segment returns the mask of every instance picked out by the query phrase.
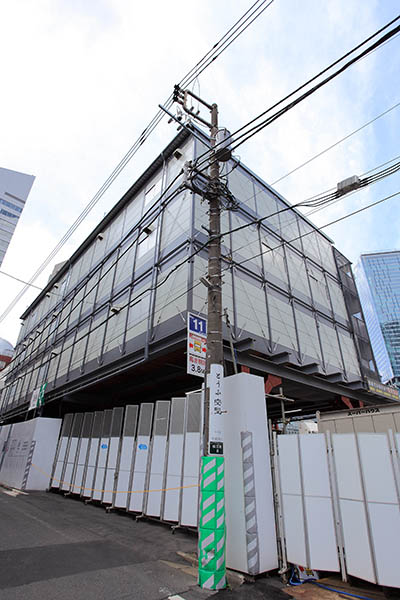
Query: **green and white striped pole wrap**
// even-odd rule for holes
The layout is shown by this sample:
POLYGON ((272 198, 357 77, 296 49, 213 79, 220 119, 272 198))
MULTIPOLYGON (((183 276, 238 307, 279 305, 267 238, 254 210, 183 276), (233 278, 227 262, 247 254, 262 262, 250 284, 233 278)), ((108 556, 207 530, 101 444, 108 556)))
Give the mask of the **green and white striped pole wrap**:
POLYGON ((226 587, 225 544, 225 514, 224 491, 224 458, 220 456, 202 456, 201 471, 200 504, 199 531, 199 586, 206 589, 218 590, 226 587))

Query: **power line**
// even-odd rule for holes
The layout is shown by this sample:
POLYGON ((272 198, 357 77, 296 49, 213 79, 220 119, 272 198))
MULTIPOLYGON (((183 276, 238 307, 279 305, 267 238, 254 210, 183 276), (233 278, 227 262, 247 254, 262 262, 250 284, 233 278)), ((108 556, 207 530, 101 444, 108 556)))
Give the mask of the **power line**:
MULTIPOLYGON (((30 286, 50 263, 108 189, 160 122, 165 114, 162 110, 159 110, 103 184, 70 228, 64 235, 49 255, 36 271, 25 286, 12 301, 0 317, 0 322, 6 317, 22 297, 30 286)), ((257 0, 236 22, 204 56, 182 79, 179 85, 189 85, 201 73, 207 68, 272 4, 272 0, 265 6, 267 0, 257 0)), ((164 104, 168 107, 172 105, 172 94, 164 104)))
MULTIPOLYGON (((235 144, 232 149, 233 151, 267 126, 301 102, 319 89, 344 72, 363 57, 368 55, 372 50, 377 48, 386 41, 393 37, 396 33, 400 32, 400 26, 397 26, 360 54, 346 63, 336 71, 317 84, 312 88, 283 108, 274 115, 273 115, 259 124, 251 128, 247 131, 239 136, 234 141, 235 144)), ((259 116, 257 120, 261 117, 259 116)))
POLYGON ((272 186, 278 183, 300 169, 309 164, 324 154, 348 139, 365 128, 373 123, 396 108, 400 107, 400 102, 385 111, 375 117, 366 123, 345 136, 307 160, 276 180, 271 183, 272 186))
POLYGON ((31 283, 29 283, 10 274, 3 271, 0 271, 0 274, 4 275, 10 278, 26 285, 34 288, 41 291, 44 289, 31 283))
MULTIPOLYGON (((360 60, 379 47, 391 39, 400 31, 400 25, 393 29, 364 51, 321 82, 284 107, 263 122, 249 129, 236 138, 233 137, 244 130, 281 104, 290 98, 344 60, 400 19, 400 15, 389 22, 341 57, 290 93, 264 111, 230 135, 230 140, 232 144, 236 143, 240 138, 246 137, 243 141, 233 146, 233 150, 246 141, 280 116, 295 106, 318 89, 340 74, 356 62, 360 60), (253 131, 253 135, 248 135, 253 131)), ((197 158, 197 167, 201 166, 208 158, 210 151, 208 150, 197 158)), ((216 150, 219 144, 215 145, 216 150)), ((225 143, 226 141, 219 143, 225 143)))

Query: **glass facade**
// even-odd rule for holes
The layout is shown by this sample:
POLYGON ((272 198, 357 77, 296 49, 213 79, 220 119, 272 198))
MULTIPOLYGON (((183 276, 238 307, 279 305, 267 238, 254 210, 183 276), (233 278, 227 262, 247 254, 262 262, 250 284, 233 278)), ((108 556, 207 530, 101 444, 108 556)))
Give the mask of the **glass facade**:
POLYGON ((0 168, 0 265, 1 265, 21 214, 33 183, 35 177, 3 168, 0 168))
MULTIPOLYGON (((207 315, 207 290, 200 280, 207 272, 207 243, 208 203, 181 183, 183 163, 203 153, 207 147, 183 130, 125 195, 56 275, 25 313, 13 363, 1 398, 2 412, 14 411, 29 401, 32 391, 47 382, 46 394, 66 393, 92 374, 99 379, 102 372, 116 364, 150 360, 154 347, 185 332, 187 310, 207 315), (179 159, 172 153, 178 146, 179 159), (172 183, 165 197, 162 192, 172 183)), ((301 369, 313 365, 313 372, 327 378, 334 377, 345 383, 353 384, 362 380, 363 367, 361 349, 344 295, 343 276, 331 241, 246 167, 228 163, 222 168, 222 176, 239 204, 235 211, 222 211, 223 306, 228 312, 235 344, 251 337, 256 352, 271 359, 284 356, 286 364, 301 369), (261 224, 253 225, 252 221, 269 215, 261 224)))
POLYGON ((367 324, 379 371, 383 382, 391 381, 394 377, 398 386, 400 379, 400 251, 362 254, 355 269, 357 284, 367 324))

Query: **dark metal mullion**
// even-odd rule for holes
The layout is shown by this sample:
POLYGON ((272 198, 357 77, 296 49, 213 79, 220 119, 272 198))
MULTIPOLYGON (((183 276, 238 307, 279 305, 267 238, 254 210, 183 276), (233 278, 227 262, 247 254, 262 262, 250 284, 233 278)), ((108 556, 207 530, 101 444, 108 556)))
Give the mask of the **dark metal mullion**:
POLYGON ((297 349, 298 359, 300 363, 302 362, 301 357, 301 349, 300 338, 297 325, 297 321, 295 308, 294 303, 294 297, 292 291, 290 276, 290 272, 288 266, 288 261, 286 251, 286 244, 283 244, 282 249, 283 247, 283 260, 285 267, 287 275, 288 285, 289 301, 292 311, 295 330, 297 345, 297 349))
MULTIPOLYGON (((125 354, 126 348, 126 339, 129 320, 129 313, 132 307, 130 305, 132 298, 132 294, 135 287, 135 277, 137 257, 138 252, 140 232, 136 238, 134 249, 133 266, 132 264, 131 280, 129 290, 129 295, 127 308, 125 322, 125 326, 123 335, 122 346, 121 354, 125 354)), ((143 205, 144 203, 144 195, 143 197, 143 205)))
MULTIPOLYGON (((98 364, 101 365, 103 364, 103 356, 108 327, 111 316, 111 311, 110 311, 112 304, 113 292, 115 284, 116 275, 118 264, 119 259, 121 251, 120 245, 117 249, 117 254, 116 259, 114 265, 114 270, 111 283, 108 304, 109 304, 107 318, 105 324, 102 343, 101 345, 100 354, 98 358, 98 364)), ((123 229, 123 223, 122 226, 123 229)))
MULTIPOLYGON (((77 320, 77 324, 75 328, 74 338, 73 339, 71 352, 68 366, 67 377, 67 381, 69 380, 69 376, 71 368, 72 359, 74 354, 76 338, 79 331, 79 326, 81 321, 81 317, 83 309, 84 303, 83 299, 84 293, 84 289, 83 292, 82 301, 79 302, 79 307, 77 320)), ((72 309, 70 314, 71 314, 73 309, 72 309)))
MULTIPOLYGON (((154 318, 154 314, 157 291, 156 288, 160 266, 159 263, 161 259, 162 229, 166 207, 163 207, 162 210, 158 211, 157 224, 157 236, 153 256, 153 262, 150 297, 148 315, 148 323, 145 346, 145 359, 147 359, 149 354, 149 345, 153 338, 154 318)), ((166 186, 167 173, 168 169, 164 159, 163 165, 161 189, 161 194, 157 203, 160 209, 163 205, 161 200, 166 186)))

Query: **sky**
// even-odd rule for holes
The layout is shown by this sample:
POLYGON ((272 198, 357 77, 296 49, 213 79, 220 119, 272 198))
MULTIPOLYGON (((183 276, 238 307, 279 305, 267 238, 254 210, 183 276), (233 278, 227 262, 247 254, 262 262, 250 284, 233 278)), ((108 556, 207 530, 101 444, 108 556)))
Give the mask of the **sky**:
MULTIPOLYGON (((0 114, 0 167, 35 175, 35 182, 0 270, 26 281, 30 278, 111 173, 180 80, 251 5, 249 0, 204 0, 200 2, 150 0, 143 4, 126 0, 35 0, 15 0, 1 6, 2 100, 0 114)), ((208 101, 218 103, 220 124, 233 132, 397 16, 397 0, 337 0, 323 3, 318 0, 276 0, 196 81, 193 90, 208 101)), ((271 184, 299 165, 399 102, 400 35, 355 65, 239 148, 240 160, 267 182, 271 184)), ((399 155, 400 106, 273 187, 293 204, 336 187, 336 183, 352 175, 361 175, 399 155)), ((362 252, 400 248, 400 196, 323 230, 353 263, 362 252)), ((176 133, 176 127, 165 118, 35 284, 44 287, 55 263, 66 260, 176 133)), ((319 226, 399 190, 400 177, 398 173, 309 217, 319 226)), ((14 344, 20 328, 20 316, 39 292, 32 288, 0 325, 0 336, 14 344)), ((23 285, 0 273, 0 314, 6 309, 23 285)))

